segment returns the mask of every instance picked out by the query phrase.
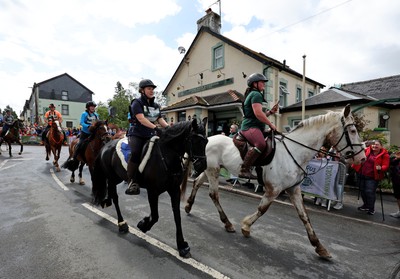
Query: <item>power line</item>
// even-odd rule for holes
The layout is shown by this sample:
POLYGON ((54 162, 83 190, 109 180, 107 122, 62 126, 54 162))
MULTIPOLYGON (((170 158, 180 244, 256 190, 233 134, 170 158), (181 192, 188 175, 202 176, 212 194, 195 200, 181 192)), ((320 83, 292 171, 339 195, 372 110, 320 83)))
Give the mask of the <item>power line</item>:
POLYGON ((310 16, 303 19, 294 23, 288 25, 274 31, 262 37, 268 36, 277 32, 279 32, 286 29, 290 27, 298 24, 320 15, 334 9, 339 7, 340 6, 344 5, 354 0, 349 0, 344 2, 343 2, 337 5, 322 11, 310 16))

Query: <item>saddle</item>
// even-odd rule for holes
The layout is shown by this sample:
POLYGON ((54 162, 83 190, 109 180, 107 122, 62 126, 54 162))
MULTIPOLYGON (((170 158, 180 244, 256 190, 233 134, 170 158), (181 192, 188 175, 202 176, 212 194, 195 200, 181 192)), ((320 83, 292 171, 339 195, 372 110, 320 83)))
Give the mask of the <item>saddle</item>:
MULTIPOLYGON (((265 136, 266 147, 262 153, 257 159, 254 164, 254 166, 261 166, 268 165, 272 160, 274 156, 275 152, 275 139, 272 131, 265 136)), ((233 138, 233 142, 234 144, 238 149, 242 158, 243 160, 248 150, 253 147, 247 140, 242 133, 238 132, 233 138)))

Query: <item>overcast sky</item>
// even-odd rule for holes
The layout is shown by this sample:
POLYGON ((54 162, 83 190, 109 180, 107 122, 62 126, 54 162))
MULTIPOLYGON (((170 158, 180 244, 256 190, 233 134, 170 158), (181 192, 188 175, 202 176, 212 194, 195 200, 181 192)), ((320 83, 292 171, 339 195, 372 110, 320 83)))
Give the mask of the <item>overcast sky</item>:
MULTIPOLYGON (((138 82, 143 78, 150 78, 163 91, 183 57, 177 50, 180 45, 188 49, 197 32, 196 21, 203 16, 208 7, 219 13, 219 6, 215 0, 151 0, 141 1, 119 0, 70 0, 66 1, 52 0, 0 0, 0 107, 2 111, 8 104, 18 113, 22 111, 25 100, 29 99, 32 85, 67 72, 95 93, 93 100, 105 102, 113 96, 116 82, 120 81, 126 89, 130 82, 138 82)), ((400 74, 400 0, 394 0, 248 0, 222 0, 222 35, 281 62, 285 59, 288 66, 302 74, 303 68, 302 56, 306 54, 306 76, 326 85, 327 89, 334 84, 355 82, 400 74)))

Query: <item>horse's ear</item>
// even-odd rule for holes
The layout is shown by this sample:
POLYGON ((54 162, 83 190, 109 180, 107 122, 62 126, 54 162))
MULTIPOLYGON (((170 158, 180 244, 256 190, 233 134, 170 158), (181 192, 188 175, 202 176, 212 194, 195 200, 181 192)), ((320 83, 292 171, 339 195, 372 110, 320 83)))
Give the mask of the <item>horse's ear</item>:
POLYGON ((198 126, 197 119, 195 118, 193 118, 192 122, 191 126, 192 125, 193 130, 195 130, 195 132, 198 128, 198 126))
POLYGON ((204 127, 206 127, 208 121, 208 117, 204 117, 206 118, 203 118, 202 122, 204 127))
POLYGON ((344 109, 344 112, 343 113, 345 118, 347 118, 350 113, 351 107, 350 109, 350 104, 347 104, 344 109))

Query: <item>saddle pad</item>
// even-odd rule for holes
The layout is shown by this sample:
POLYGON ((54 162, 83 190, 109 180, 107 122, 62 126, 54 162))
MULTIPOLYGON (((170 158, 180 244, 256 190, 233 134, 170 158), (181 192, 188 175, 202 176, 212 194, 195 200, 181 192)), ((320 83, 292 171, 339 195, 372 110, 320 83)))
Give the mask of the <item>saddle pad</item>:
POLYGON ((117 142, 116 148, 116 152, 121 162, 121 163, 125 170, 127 170, 127 165, 131 152, 130 147, 128 143, 128 138, 126 137, 124 137, 117 142))

